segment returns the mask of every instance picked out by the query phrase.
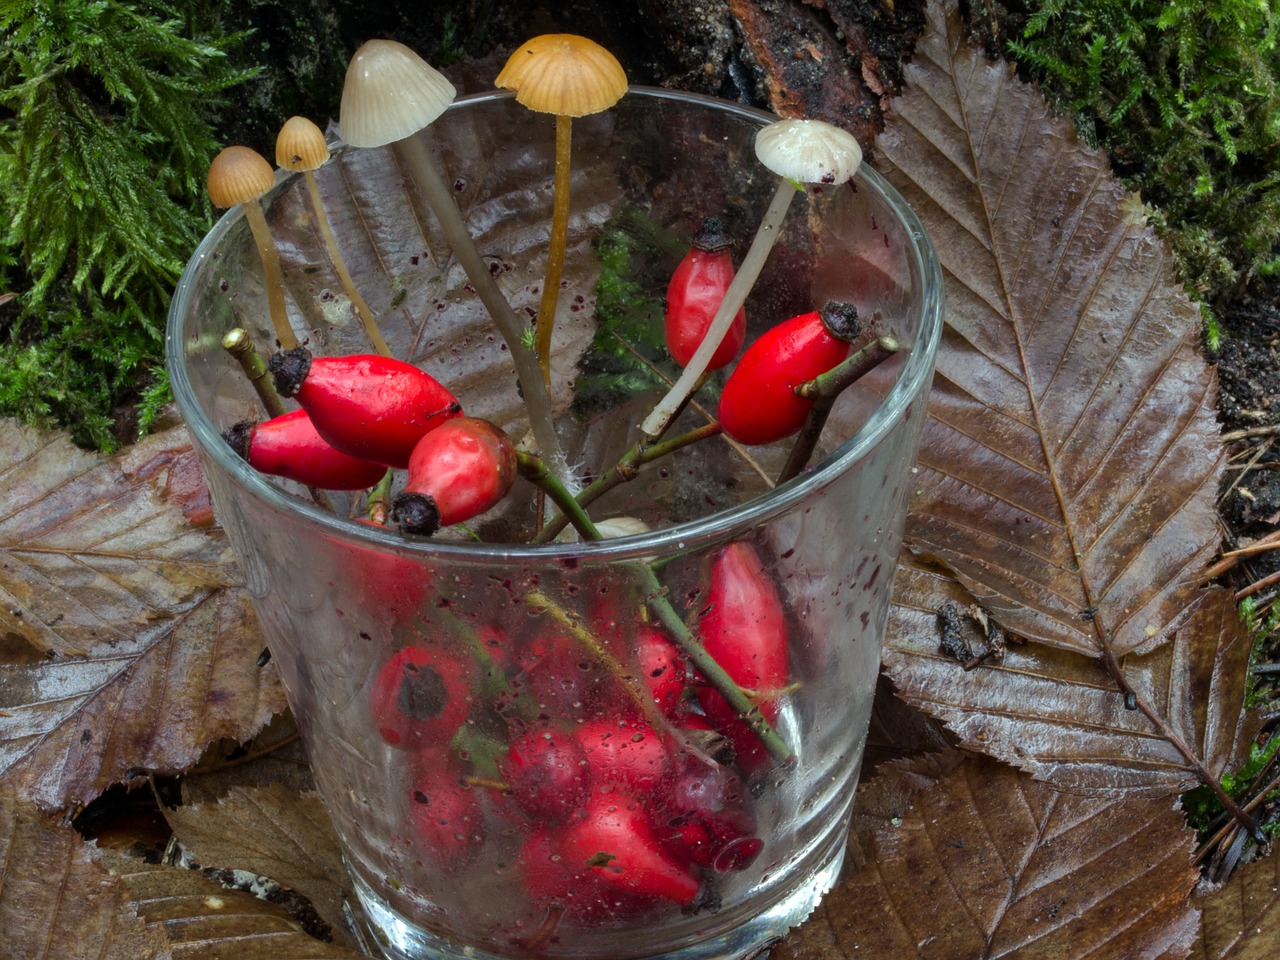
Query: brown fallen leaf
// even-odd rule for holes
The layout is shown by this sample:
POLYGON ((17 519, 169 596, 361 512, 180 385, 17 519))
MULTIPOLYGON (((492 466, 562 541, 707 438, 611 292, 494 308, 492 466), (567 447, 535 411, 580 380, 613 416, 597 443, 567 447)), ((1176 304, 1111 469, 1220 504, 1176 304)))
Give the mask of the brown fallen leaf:
POLYGON ((278 906, 246 892, 226 888, 194 871, 169 866, 149 865, 130 857, 116 855, 103 859, 129 892, 138 911, 150 929, 160 933, 169 945, 174 960, 354 960, 364 955, 339 944, 322 942, 306 933, 278 906))
POLYGON ((1280 859, 1273 850, 1266 858, 1246 865, 1238 870, 1226 884, 1206 895, 1195 899, 1203 914, 1201 937, 1193 953, 1194 957, 1206 960, 1274 960, 1280 940, 1280 859))
POLYGON ((1105 155, 1078 142, 1068 117, 1055 116, 1039 93, 967 40, 954 0, 928 5, 927 25, 878 145, 878 167, 920 214, 937 247, 946 275, 947 317, 906 534, 914 552, 939 559, 1004 628, 1036 642, 1108 660, 1152 650, 1168 641, 1191 609, 1197 575, 1217 547, 1215 496, 1223 461, 1215 412, 1216 376, 1196 352, 1201 317, 1173 276, 1168 252, 1109 169, 1105 155))
POLYGON ((245 870, 271 879, 309 899, 319 915, 331 926, 336 941, 346 943, 350 942, 341 903, 350 896, 350 881, 343 865, 337 839, 323 803, 315 793, 299 795, 275 784, 255 789, 235 788, 217 804, 188 805, 164 811, 177 839, 203 867, 245 870))
POLYGON ((0 782, 0 953, 8 960, 36 960, 41 958, 112 960, 166 960, 170 957, 164 936, 146 927, 134 909, 128 887, 95 862, 90 849, 73 828, 55 823, 30 804, 20 799, 12 785, 0 782))
POLYGON ((1194 838, 1179 813, 1168 801, 1091 799, 1065 794, 985 758, 971 757, 920 795, 898 825, 886 825, 867 838, 854 834, 856 868, 828 894, 814 916, 772 952, 772 960, 842 960, 846 958, 1065 958, 1100 960, 1187 956, 1197 931, 1198 912, 1187 900, 1197 875, 1190 862, 1194 838))
POLYGON ((90 801, 110 785, 154 772, 176 773, 195 761, 207 743, 224 737, 246 740, 286 705, 275 669, 257 664, 265 643, 223 534, 215 529, 193 527, 183 516, 193 503, 189 490, 170 501, 183 445, 168 434, 145 441, 125 456, 109 458, 77 451, 62 436, 37 433, 3 420, 0 434, 7 512, 0 520, 0 713, 0 774, 45 808, 63 808, 90 801))
POLYGON ((940 650, 937 611, 950 602, 963 609, 973 600, 946 572, 906 559, 899 566, 883 661, 902 698, 946 723, 966 747, 995 756, 1061 789, 1106 794, 1163 795, 1195 787, 1199 774, 1185 753, 1200 757, 1212 778, 1242 761, 1262 724, 1257 714, 1244 712, 1251 643, 1240 626, 1230 590, 1207 590, 1172 642, 1145 656, 1125 658, 1124 676, 1143 702, 1157 712, 1164 730, 1140 710, 1127 710, 1105 670, 1093 658, 1036 644, 1011 644, 1002 660, 987 661, 968 671, 940 650))

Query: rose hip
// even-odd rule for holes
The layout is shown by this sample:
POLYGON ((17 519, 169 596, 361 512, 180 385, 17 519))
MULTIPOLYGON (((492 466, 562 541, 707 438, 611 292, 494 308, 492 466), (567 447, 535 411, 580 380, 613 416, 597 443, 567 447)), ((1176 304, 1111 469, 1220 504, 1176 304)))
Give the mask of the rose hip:
POLYGON ((483 811, 474 791, 465 787, 450 775, 451 761, 442 751, 428 751, 411 790, 410 820, 415 838, 442 869, 449 870, 458 869, 472 859, 484 842, 486 833, 483 811))
POLYGON ((414 646, 397 651, 382 667, 375 678, 371 698, 371 708, 376 728, 384 740, 393 747, 426 746, 446 743, 466 719, 471 707, 469 672, 463 661, 429 648, 414 646))
MULTIPOLYGON (((677 267, 668 285, 665 314, 665 333, 668 352, 678 365, 685 366, 699 347, 734 277, 730 251, 732 243, 725 234, 718 218, 708 217, 704 221, 688 252, 677 267)), ((740 308, 707 366, 708 371, 722 368, 732 361, 743 344, 746 326, 745 310, 740 308)))
POLYGON ((641 624, 632 647, 632 662, 653 703, 664 716, 671 716, 680 707, 685 689, 686 665, 674 643, 652 626, 641 624))
POLYGON ((514 448, 506 434, 494 424, 482 419, 463 417, 445 423, 423 436, 414 449, 408 464, 409 474, 406 489, 393 501, 392 516, 404 532, 431 536, 439 527, 466 521, 490 509, 510 491, 516 475, 516 458, 514 448))
POLYGON ((674 771, 660 782, 654 794, 654 818, 659 826, 659 836, 668 849, 698 865, 722 872, 743 870, 754 861, 764 846, 757 833, 757 822, 748 805, 745 786, 739 777, 723 765, 687 755, 674 771))
POLYGON ((308 412, 320 436, 336 448, 354 457, 397 468, 408 466, 413 449, 426 433, 462 413, 455 396, 428 374, 403 361, 376 355, 357 355, 338 357, 313 357, 304 346, 274 354, 267 362, 280 395, 294 398, 308 412))
POLYGON ((526 813, 544 822, 558 822, 566 820, 579 810, 588 793, 588 760, 581 746, 571 734, 544 727, 533 730, 514 741, 500 764, 500 770, 514 800, 526 813))
POLYGON ((575 731, 575 738, 583 750, 589 765, 593 786, 622 785, 641 797, 651 792, 668 769, 670 756, 668 747, 653 727, 642 721, 631 719, 608 719, 591 721, 580 725, 575 731))
MULTIPOLYGON (((722 548, 712 561, 706 607, 699 621, 699 632, 706 650, 741 688, 755 692, 757 706, 766 720, 773 724, 778 714, 777 692, 787 684, 789 669, 788 633, 784 611, 775 586, 767 576, 762 562, 751 544, 739 540, 722 548)), ((713 687, 700 685, 697 692, 699 701, 711 724, 733 742, 737 764, 743 771, 752 771, 768 763, 768 754, 753 731, 713 687)))
POLYGON ((719 402, 718 419, 726 434, 739 442, 750 445, 769 443, 800 431, 813 402, 794 393, 795 387, 828 371, 846 359, 860 328, 855 308, 848 304, 830 302, 820 311, 803 314, 782 322, 766 332, 750 345, 727 380, 719 402))
POLYGON ((361 490, 375 485, 387 471, 385 466, 351 456, 336 449, 320 436, 306 411, 300 408, 263 422, 241 421, 222 435, 237 454, 259 472, 287 478, 306 485, 328 490, 361 490))

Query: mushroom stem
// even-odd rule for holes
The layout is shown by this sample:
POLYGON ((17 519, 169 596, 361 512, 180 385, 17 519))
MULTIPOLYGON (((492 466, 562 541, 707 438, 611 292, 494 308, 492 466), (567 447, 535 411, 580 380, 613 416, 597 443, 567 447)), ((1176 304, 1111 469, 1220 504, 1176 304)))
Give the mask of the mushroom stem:
POLYGON ((569 211, 572 126, 572 117, 565 115, 556 115, 556 149, 554 175, 552 219, 545 275, 536 328, 535 348, 545 385, 550 386, 551 341, 566 248, 569 211))
POLYGON ((455 202, 425 146, 416 135, 397 141, 411 174, 435 215, 448 243, 507 344, 512 358, 530 420, 530 426, 541 455, 561 482, 576 485, 560 448, 551 414, 550 400, 535 357, 522 342, 522 325, 491 275, 463 222, 455 202))
POLYGON ((283 276, 278 255, 268 226, 259 202, 255 200, 241 205, 255 241, 264 270, 269 312, 281 350, 295 349, 299 343, 289 324, 284 296, 283 276))
POLYGON ((727 291, 701 343, 676 381, 641 425, 642 432, 651 438, 661 436, 685 399, 695 388, 732 323, 734 317, 745 302, 780 232, 782 224, 797 188, 789 179, 781 178, 772 200, 763 217, 748 252, 727 291))
POLYGON ((358 312, 367 334, 377 353, 389 358, 392 353, 381 334, 366 302, 357 291, 339 249, 323 204, 313 171, 305 169, 304 174, 316 219, 333 264, 345 291, 358 312))

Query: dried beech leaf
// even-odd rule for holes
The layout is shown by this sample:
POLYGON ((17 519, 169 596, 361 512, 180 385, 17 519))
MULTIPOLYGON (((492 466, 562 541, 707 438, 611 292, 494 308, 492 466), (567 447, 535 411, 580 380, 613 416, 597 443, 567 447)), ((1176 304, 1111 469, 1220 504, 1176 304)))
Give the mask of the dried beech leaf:
POLYGON ((174 960, 355 960, 363 955, 338 944, 322 942, 306 933, 281 908, 244 891, 228 889, 194 871, 164 866, 152 866, 127 857, 111 856, 106 862, 129 890, 138 912, 150 927, 161 933, 168 940, 174 960))
POLYGON ((1200 960, 1274 960, 1280 940, 1280 859, 1273 850, 1266 858, 1241 867, 1226 884, 1206 896, 1196 898, 1196 903, 1202 910, 1201 938, 1192 956, 1200 960))
POLYGON ((843 958, 1084 958, 1103 960, 1187 956, 1197 931, 1198 912, 1187 900, 1197 875, 1190 862, 1194 838, 1177 810, 1167 801, 1089 798, 1064 794, 984 758, 971 758, 918 797, 898 826, 886 826, 868 839, 853 834, 862 868, 853 870, 826 897, 814 916, 772 952, 772 960, 839 960, 843 958))
POLYGON ((332 927, 336 939, 347 938, 342 903, 351 886, 342 861, 338 843, 324 804, 316 794, 298 795, 277 784, 256 789, 235 788, 217 804, 185 806, 164 811, 177 839, 203 867, 245 870, 267 877, 309 899, 322 919, 332 927))
POLYGON ((929 4, 928 23, 878 146, 879 167, 920 215, 934 239, 946 274, 947 326, 940 351, 906 537, 915 551, 940 559, 999 622, 1027 639, 1096 657, 1106 639, 1115 655, 1149 651, 1168 639, 1189 608, 1197 575, 1218 544, 1214 498, 1223 460, 1215 416, 1216 376, 1195 351, 1201 318, 1172 275, 1168 253, 1109 170, 1104 154, 1080 144, 1067 117, 1054 116, 1038 92, 1014 78, 1010 65, 988 63, 982 48, 967 42, 954 0, 929 4))
POLYGON ((1240 762, 1261 725, 1257 715, 1243 713, 1251 641, 1240 623, 1229 590, 1206 590, 1174 641, 1145 656, 1125 658, 1124 674, 1136 693, 1158 716, 1167 729, 1162 732, 1142 710, 1127 710, 1114 683, 1095 659, 1036 644, 1010 644, 1003 660, 989 660, 968 671, 939 649, 938 610, 948 603, 963 611, 973 600, 945 573, 905 559, 899 566, 884 658, 885 669, 904 699, 945 722, 965 746, 1004 760, 1063 790, 1156 796, 1188 789, 1200 782, 1190 762, 1174 745, 1173 736, 1186 745, 1214 777, 1240 762))
POLYGON ((105 458, 80 452, 59 436, 36 433, 3 421, 0 425, 0 445, 12 457, 2 477, 12 507, 0 525, 0 774, 44 807, 61 808, 93 799, 108 786, 147 771, 175 772, 194 762, 206 744, 223 737, 245 740, 285 704, 275 669, 257 664, 264 642, 246 593, 233 585, 238 575, 222 532, 192 527, 183 511, 201 513, 190 475, 189 447, 170 434, 144 441, 125 457, 105 458))
POLYGON ((13 960, 42 958, 112 960, 166 960, 170 957, 163 935, 147 928, 134 909, 128 887, 95 862, 90 849, 72 827, 55 824, 32 805, 19 799, 12 785, 0 782, 0 954, 13 960))

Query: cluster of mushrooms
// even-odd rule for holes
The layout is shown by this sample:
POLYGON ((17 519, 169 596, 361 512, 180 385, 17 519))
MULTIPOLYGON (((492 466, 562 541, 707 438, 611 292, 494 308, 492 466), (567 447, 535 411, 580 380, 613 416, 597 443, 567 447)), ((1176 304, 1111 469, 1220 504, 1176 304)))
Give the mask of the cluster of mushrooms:
MULTIPOLYGON (((432 210, 447 241, 505 341, 512 358, 540 455, 556 476, 572 484, 553 426, 549 396, 551 339, 564 260, 569 208, 569 178, 572 119, 610 109, 628 90, 626 73, 613 55, 591 40, 566 33, 536 37, 515 50, 494 82, 531 110, 555 116, 556 148, 552 217, 545 274, 532 351, 523 337, 525 324, 518 318, 483 261, 436 162, 418 134, 448 108, 457 93, 452 83, 405 45, 389 40, 370 40, 357 50, 348 67, 340 105, 340 137, 351 147, 366 148, 395 144, 419 191, 432 210)), ((777 189, 748 251, 702 343, 671 388, 641 425, 647 437, 660 437, 703 376, 709 361, 760 273, 796 192, 804 184, 839 184, 853 178, 863 153, 850 133, 820 120, 786 119, 761 128, 755 143, 759 162, 779 177, 777 189)), ((247 146, 230 146, 215 157, 208 174, 209 198, 219 207, 241 206, 263 263, 271 319, 280 349, 289 350, 299 344, 287 317, 280 264, 260 202, 275 185, 275 174, 267 160, 247 146)), ((377 353, 391 355, 367 305, 356 289, 335 242, 313 172, 331 157, 324 133, 307 118, 291 117, 276 140, 276 160, 281 169, 304 174, 318 225, 340 280, 377 353)))

